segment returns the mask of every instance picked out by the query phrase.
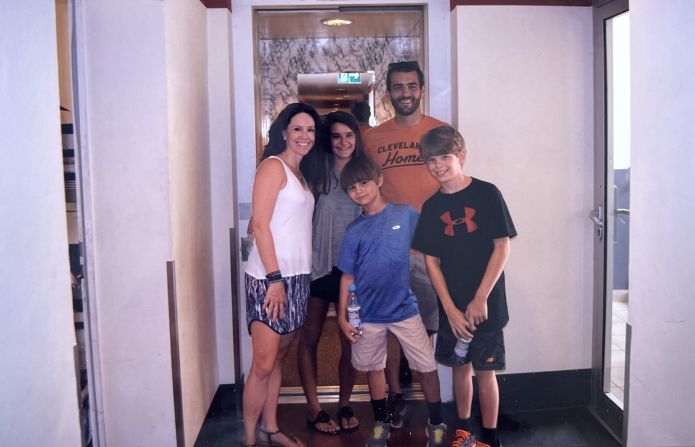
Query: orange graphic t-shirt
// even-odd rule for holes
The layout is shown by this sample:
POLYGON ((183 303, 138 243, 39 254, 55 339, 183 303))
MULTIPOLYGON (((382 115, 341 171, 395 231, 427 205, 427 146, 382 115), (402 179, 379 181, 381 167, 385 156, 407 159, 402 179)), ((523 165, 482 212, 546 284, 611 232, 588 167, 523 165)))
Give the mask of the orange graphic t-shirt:
POLYGON ((381 190, 385 197, 392 203, 407 203, 420 212, 424 201, 434 194, 439 189, 439 184, 430 174, 419 151, 420 145, 420 138, 427 132, 433 128, 447 124, 430 116, 424 116, 418 124, 411 126, 401 126, 392 119, 364 133, 364 144, 367 155, 382 168, 384 181, 381 190))

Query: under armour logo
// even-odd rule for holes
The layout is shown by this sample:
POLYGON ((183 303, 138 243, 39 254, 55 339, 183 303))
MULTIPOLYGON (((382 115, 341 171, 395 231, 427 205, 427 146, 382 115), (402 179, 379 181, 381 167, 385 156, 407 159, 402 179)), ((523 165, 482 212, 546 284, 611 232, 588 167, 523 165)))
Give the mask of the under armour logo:
POLYGON ((464 207, 464 217, 452 219, 450 211, 448 211, 441 215, 440 218, 446 225, 443 233, 447 236, 454 236, 454 226, 457 225, 465 224, 467 229, 468 233, 474 232, 477 228, 477 224, 473 220, 474 215, 475 217, 476 212, 474 208, 464 207))

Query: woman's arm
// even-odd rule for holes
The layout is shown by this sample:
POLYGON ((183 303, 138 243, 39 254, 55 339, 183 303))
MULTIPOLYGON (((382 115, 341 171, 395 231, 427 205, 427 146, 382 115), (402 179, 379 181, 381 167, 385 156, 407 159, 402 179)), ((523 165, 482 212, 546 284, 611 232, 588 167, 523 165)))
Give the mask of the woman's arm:
MULTIPOLYGON (((253 232, 261 261, 267 273, 278 271, 279 267, 274 244, 274 237, 282 237, 282 235, 273 235, 270 229, 270 223, 280 190, 285 186, 287 180, 281 162, 277 160, 271 159, 262 163, 257 170, 253 186, 252 197, 253 232)), ((283 282, 275 282, 269 284, 264 302, 266 313, 270 321, 273 322, 284 317, 284 309, 286 302, 286 296, 283 282)))

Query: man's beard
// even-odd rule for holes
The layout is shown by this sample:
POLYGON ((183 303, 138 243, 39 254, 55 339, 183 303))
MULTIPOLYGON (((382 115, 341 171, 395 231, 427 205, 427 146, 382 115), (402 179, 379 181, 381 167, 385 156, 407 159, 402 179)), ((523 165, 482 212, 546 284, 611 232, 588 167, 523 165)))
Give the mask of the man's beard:
POLYGON ((403 97, 398 100, 394 100, 392 97, 392 104, 397 114, 403 116, 408 116, 412 114, 419 109, 420 105, 420 98, 416 98, 412 96, 403 97), (409 106, 402 105, 399 100, 406 100, 411 99, 413 103, 409 106))

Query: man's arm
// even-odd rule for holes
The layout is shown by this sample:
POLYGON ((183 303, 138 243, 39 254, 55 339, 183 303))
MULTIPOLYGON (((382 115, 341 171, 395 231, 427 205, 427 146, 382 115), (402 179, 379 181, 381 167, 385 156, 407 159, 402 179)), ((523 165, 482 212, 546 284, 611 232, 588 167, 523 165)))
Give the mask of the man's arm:
POLYGON ((502 274, 510 253, 510 237, 502 237, 493 240, 494 247, 483 277, 474 297, 467 307, 465 314, 469 321, 477 325, 482 323, 488 319, 488 315, 487 300, 494 286, 502 274))
POLYGON ((472 338, 475 327, 469 324, 463 312, 457 308, 450 295, 443 273, 442 273, 438 258, 428 255, 424 255, 427 272, 433 287, 439 298, 454 334, 458 338, 472 338))

